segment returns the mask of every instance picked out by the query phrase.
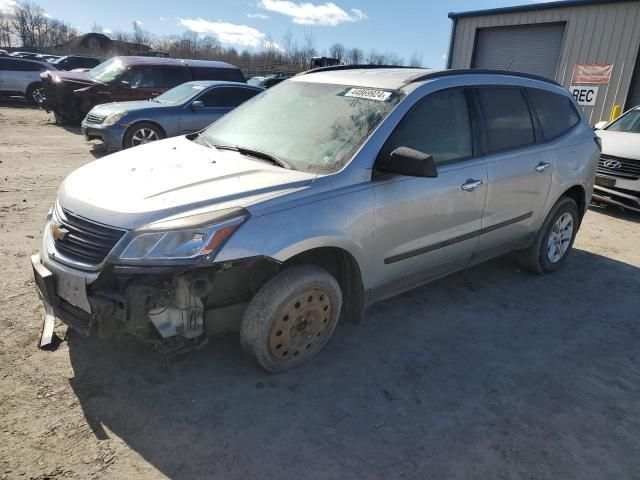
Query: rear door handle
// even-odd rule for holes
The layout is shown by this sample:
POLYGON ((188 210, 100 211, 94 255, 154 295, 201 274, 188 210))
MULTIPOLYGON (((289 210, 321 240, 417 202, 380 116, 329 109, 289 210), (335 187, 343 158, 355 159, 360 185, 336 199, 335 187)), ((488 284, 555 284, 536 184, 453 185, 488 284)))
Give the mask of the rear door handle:
POLYGON ((469 192, 473 191, 483 183, 482 180, 478 180, 470 179, 465 182, 465 183, 461 185, 462 190, 469 192))
POLYGON ((540 162, 535 168, 536 171, 541 173, 548 169, 550 167, 550 163, 546 162, 540 162))

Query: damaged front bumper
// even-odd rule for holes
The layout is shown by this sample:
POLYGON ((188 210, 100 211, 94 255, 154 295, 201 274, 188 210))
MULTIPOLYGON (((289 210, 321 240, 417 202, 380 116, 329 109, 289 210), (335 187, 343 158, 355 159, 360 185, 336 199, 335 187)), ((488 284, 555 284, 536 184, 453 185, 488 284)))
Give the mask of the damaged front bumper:
POLYGON ((248 302, 259 286, 279 266, 276 262, 263 258, 244 259, 236 262, 195 267, 131 267, 107 265, 99 272, 89 272, 73 269, 50 258, 44 253, 31 256, 36 288, 44 306, 43 323, 40 345, 41 349, 52 343, 55 319, 60 320, 80 335, 107 338, 133 337, 165 353, 179 352, 199 347, 206 342, 208 335, 231 331, 237 331, 248 302))

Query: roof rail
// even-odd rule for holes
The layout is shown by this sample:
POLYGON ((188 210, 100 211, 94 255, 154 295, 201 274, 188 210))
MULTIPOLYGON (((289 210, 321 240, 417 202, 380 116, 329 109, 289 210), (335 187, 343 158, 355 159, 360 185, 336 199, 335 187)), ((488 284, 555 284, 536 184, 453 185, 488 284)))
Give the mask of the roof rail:
POLYGON ((336 65, 323 67, 319 67, 301 72, 296 75, 304 75, 312 73, 331 71, 343 70, 364 69, 378 69, 401 68, 417 68, 415 67, 392 65, 383 65, 361 64, 354 64, 350 65, 336 65))
POLYGON ((502 70, 476 69, 451 69, 447 70, 435 71, 423 74, 418 74, 408 78, 405 83, 408 84, 431 79, 456 75, 475 74, 480 74, 503 75, 515 77, 526 78, 540 81, 562 87, 557 81, 540 76, 521 72, 502 70))

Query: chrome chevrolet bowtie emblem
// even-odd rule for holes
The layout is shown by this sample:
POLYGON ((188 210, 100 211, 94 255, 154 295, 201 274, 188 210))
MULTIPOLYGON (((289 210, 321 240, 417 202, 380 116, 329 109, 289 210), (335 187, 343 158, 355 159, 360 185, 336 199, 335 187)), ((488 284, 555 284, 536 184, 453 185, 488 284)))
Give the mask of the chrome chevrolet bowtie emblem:
POLYGON ((622 163, 620 161, 614 160, 606 160, 603 164, 606 168, 613 169, 619 169, 622 167, 622 163))

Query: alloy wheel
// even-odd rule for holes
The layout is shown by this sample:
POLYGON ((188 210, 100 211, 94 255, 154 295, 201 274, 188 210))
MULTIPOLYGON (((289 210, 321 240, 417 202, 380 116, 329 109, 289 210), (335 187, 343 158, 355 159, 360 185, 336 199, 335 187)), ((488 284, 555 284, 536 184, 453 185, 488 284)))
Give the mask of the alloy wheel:
POLYGON ((574 230, 574 221, 572 216, 570 213, 566 212, 558 218, 551 229, 548 239, 547 246, 547 257, 550 263, 557 263, 565 254, 570 246, 574 230))
POLYGON ((132 146, 136 146, 159 140, 158 134, 153 129, 149 128, 139 128, 133 135, 131 139, 132 146))

